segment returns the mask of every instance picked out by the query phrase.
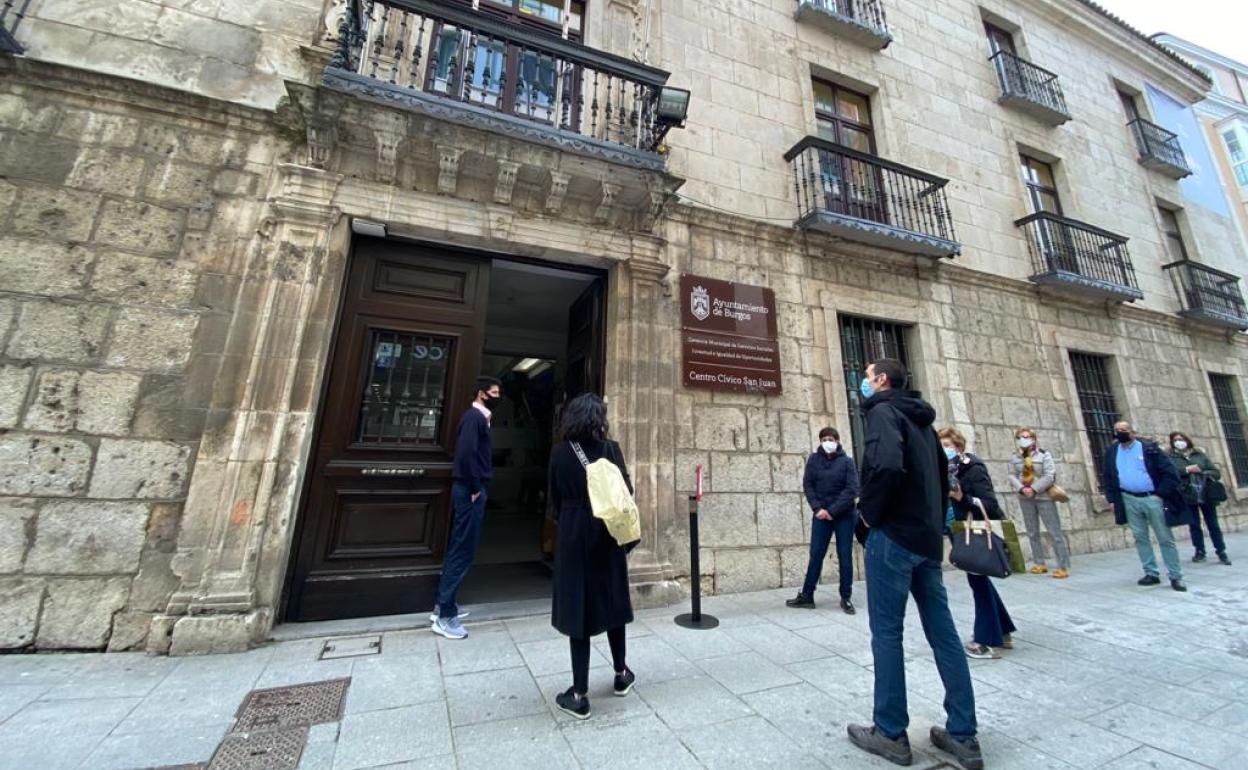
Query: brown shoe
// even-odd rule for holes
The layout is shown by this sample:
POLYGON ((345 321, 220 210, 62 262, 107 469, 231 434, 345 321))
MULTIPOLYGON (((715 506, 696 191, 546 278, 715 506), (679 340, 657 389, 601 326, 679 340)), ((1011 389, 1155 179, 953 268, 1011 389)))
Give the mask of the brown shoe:
POLYGON ((1042 574, 1046 574, 1048 571, 1047 566, 1038 564, 1031 566, 1029 573, 1038 575, 1042 574))
POLYGON ((1058 568, 1052 573, 1052 577, 1056 579, 1063 579, 1068 577, 1068 571, 1064 568, 1058 568))

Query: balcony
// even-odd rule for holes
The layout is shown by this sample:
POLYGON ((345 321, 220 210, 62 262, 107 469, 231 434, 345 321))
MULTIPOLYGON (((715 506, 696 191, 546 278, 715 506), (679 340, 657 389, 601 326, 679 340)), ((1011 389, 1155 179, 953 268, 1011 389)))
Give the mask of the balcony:
POLYGON ((960 245, 956 240, 945 187, 948 180, 809 135, 787 152, 785 158, 793 168, 798 204, 797 227, 830 234, 846 240, 918 255, 941 258, 960 254, 960 245))
POLYGON ((998 103, 1015 108, 1053 126, 1061 125, 1071 119, 1057 75, 1022 59, 1010 52, 1002 50, 990 57, 998 76, 1001 92, 998 103))
POLYGON ((1141 299, 1143 294, 1138 287, 1127 247, 1127 238, 1056 214, 1044 212, 1024 217, 1014 223, 1025 231, 1036 272, 1030 280, 1042 286, 1092 299, 1121 302, 1141 299))
POLYGON ((1141 118, 1137 118, 1129 123, 1139 151, 1139 161, 1145 167, 1159 172, 1174 179, 1180 179, 1193 173, 1188 165, 1177 135, 1159 126, 1141 118))
POLYGON ((1219 328, 1242 331, 1248 330, 1248 310, 1238 284, 1239 277, 1192 261, 1184 260, 1162 266, 1171 274, 1184 307, 1178 314, 1193 321, 1219 328))
POLYGON ((798 0, 796 20, 818 26, 838 37, 842 37, 874 50, 883 50, 893 39, 888 30, 882 0, 798 0))
POLYGON ((420 0, 350 0, 338 34, 339 45, 322 78, 326 87, 447 121, 641 169, 663 170, 666 159, 657 151, 672 122, 663 118, 659 97, 669 73, 579 44, 545 31, 521 26, 466 4, 420 0))

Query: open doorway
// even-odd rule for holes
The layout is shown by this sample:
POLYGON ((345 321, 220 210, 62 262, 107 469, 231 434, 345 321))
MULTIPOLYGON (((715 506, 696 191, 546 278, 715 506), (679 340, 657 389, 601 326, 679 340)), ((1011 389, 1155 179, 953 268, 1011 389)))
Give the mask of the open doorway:
POLYGON ((547 511, 547 470, 550 451, 556 440, 562 406, 570 398, 586 390, 602 393, 603 280, 600 274, 494 259, 486 315, 484 344, 480 372, 501 379, 502 402, 495 411, 491 426, 494 474, 490 487, 482 538, 475 565, 460 588, 460 603, 523 601, 549 597, 555 532, 547 511))

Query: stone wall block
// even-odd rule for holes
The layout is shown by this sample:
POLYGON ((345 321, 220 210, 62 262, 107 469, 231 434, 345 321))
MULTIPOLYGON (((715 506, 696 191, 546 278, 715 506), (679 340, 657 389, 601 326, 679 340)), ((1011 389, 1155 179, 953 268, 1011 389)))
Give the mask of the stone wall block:
POLYGON ((734 494, 716 493, 705 496, 699 509, 699 527, 701 544, 708 547, 737 546, 749 546, 758 544, 755 514, 756 501, 754 494, 734 494))
POLYGON ((772 490, 776 492, 801 492, 803 488, 803 479, 807 455, 774 455, 770 457, 772 481, 772 490))
POLYGON ((809 509, 800 493, 770 493, 759 495, 757 501, 757 517, 759 543, 765 545, 798 545, 807 541, 803 524, 803 520, 808 517, 809 509))
POLYGON ((139 252, 156 254, 176 252, 185 223, 185 216, 183 212, 142 202, 113 200, 105 203, 101 208, 100 221, 95 232, 95 241, 101 244, 139 252))
POLYGON ((40 512, 33 546, 27 558, 26 572, 38 574, 83 575, 133 573, 138 570, 140 553, 144 542, 149 509, 145 503, 109 503, 94 501, 57 501, 46 504, 40 512))
POLYGON ((63 185, 75 162, 79 146, 68 141, 51 139, 44 133, 11 135, 7 141, 0 142, 0 165, 8 179, 21 179, 52 185, 63 185))
POLYGON ((2 499, 0 503, 0 573, 15 573, 21 571, 36 513, 36 501, 21 499, 2 499))
POLYGON ((109 308, 101 305, 60 303, 52 301, 35 301, 22 303, 16 328, 8 344, 8 356, 21 359, 78 362, 91 362, 100 355, 109 317, 109 308))
POLYGON ((758 492, 771 489, 771 470, 769 462, 769 455, 762 454, 730 453, 711 453, 711 463, 715 473, 717 492, 758 492))
POLYGON ((114 326, 106 360, 109 365, 158 372, 176 372, 185 367, 190 355, 191 345, 198 319, 194 314, 135 308, 123 308, 114 326))
POLYGON ((213 201, 213 171, 209 167, 175 162, 170 161, 156 166, 149 177, 145 190, 146 198, 171 206, 188 206, 198 208, 206 208, 211 206, 213 201))
POLYGON ((160 305, 174 307, 190 307, 195 297, 198 277, 194 263, 168 258, 153 258, 118 252, 106 252, 98 256, 89 287, 95 297, 127 305, 160 305))
MULTIPOLYGON (((33 375, 33 370, 29 367, 24 366, 2 365, 0 369, 0 430, 12 428, 18 424, 33 375)), ((4 332, 0 329, 0 339, 4 332)))
MULTIPOLYGON (((132 146, 137 140, 141 124, 138 118, 89 110, 67 109, 57 127, 56 134, 61 137, 92 145, 103 145, 116 148, 124 148, 132 146)), ((110 25, 115 24, 115 13, 129 11, 129 6, 118 7, 114 5, 109 7, 110 25)), ((77 6, 77 2, 69 2, 66 6, 77 6)))
POLYGON ((43 581, 24 578, 0 578, 0 649, 17 649, 29 646, 35 639, 39 615, 44 595, 43 581))
POLYGON ((81 294, 94 255, 78 244, 24 239, 0 239, 0 273, 3 277, 4 288, 8 291, 54 297, 76 296, 81 294))
POLYGON ((78 495, 85 489, 91 465, 91 447, 83 441, 67 438, 25 435, 10 433, 0 436, 0 495, 54 497, 66 497, 78 495))
POLYGON ((716 569, 715 582, 715 593, 719 594, 763 590, 777 588, 781 585, 780 560, 778 550, 771 548, 717 550, 715 560, 716 569))
POLYGON ((694 407, 695 433, 695 448, 716 451, 743 450, 748 448, 748 436, 746 415, 742 409, 722 407, 713 407, 699 404, 694 407))
POLYGON ((32 403, 24 424, 28 429, 52 432, 78 431, 91 434, 116 435, 128 432, 141 380, 139 375, 124 372, 102 371, 52 370, 41 374, 34 403, 32 403))
POLYGON ((137 194, 145 166, 144 159, 140 156, 116 150, 97 148, 84 148, 78 155, 66 179, 66 185, 84 190, 129 197, 137 194))
POLYGON ((83 241, 88 238, 97 210, 100 206, 100 196, 91 192, 36 186, 30 186, 23 189, 19 195, 10 228, 14 234, 60 241, 83 241))
POLYGON ((748 449, 753 452, 777 452, 781 450, 781 414, 775 410, 759 407, 751 407, 746 409, 749 434, 748 449))
POLYGON ((124 607, 129 591, 131 578, 91 579, 73 579, 49 580, 47 586, 47 596, 44 602, 38 629, 37 646, 46 649, 99 649, 105 646, 111 631, 114 615, 124 607))
POLYGON ((184 493, 189 472, 190 450, 187 446, 170 442, 138 440, 105 439, 101 441, 98 458, 90 489, 90 496, 105 499, 169 499, 181 497, 184 493))

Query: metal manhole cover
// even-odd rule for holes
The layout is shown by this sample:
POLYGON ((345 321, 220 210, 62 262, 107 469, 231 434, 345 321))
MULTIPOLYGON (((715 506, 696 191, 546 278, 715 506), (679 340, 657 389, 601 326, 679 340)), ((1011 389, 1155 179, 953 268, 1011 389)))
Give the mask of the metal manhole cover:
POLYGON ((327 660, 377 654, 381 652, 382 639, 380 635, 367 636, 326 640, 318 659, 327 660))
POLYGON ((232 732, 243 733, 309 725, 340 720, 346 691, 351 678, 341 678, 332 680, 252 691, 243 701, 236 714, 237 720, 232 732))
POLYGON ((264 732, 227 734, 212 757, 206 770, 295 770, 298 766, 307 737, 307 726, 290 729, 264 732))

